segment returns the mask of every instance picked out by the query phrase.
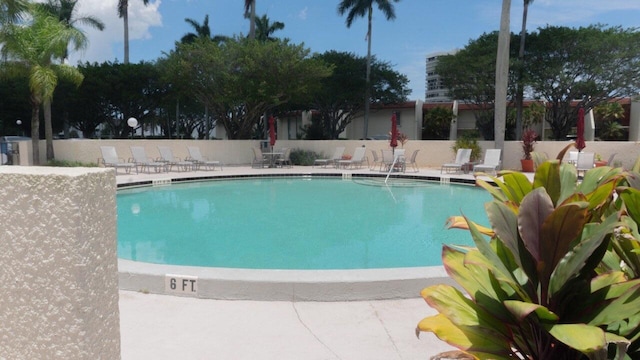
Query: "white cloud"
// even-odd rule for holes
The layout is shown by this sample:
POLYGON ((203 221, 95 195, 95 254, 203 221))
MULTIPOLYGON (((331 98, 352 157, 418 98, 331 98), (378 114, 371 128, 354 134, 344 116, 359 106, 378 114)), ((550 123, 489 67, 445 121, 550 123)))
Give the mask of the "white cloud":
MULTIPOLYGON (((89 44, 85 52, 72 53, 70 57, 70 63, 74 64, 78 61, 103 62, 101 61, 123 60, 124 25, 122 19, 118 17, 117 10, 118 0, 84 0, 78 2, 77 15, 82 16, 95 16, 105 24, 105 28, 102 32, 92 28, 82 27, 88 38, 89 44), (113 50, 116 44, 120 44, 120 49, 113 50)), ((157 0, 145 6, 141 0, 129 0, 129 39, 131 40, 151 38, 150 27, 155 26, 162 26, 162 19, 159 9, 162 0, 157 0)))
POLYGON ((301 20, 306 20, 307 18, 308 7, 306 7, 298 13, 298 18, 301 20))

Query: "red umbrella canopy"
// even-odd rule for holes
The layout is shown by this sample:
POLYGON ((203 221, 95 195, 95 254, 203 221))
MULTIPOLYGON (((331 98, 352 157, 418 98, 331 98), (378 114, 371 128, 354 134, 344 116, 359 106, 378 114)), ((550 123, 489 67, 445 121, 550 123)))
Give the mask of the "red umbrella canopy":
POLYGON ((584 136, 584 129, 585 125, 584 120, 584 110, 582 107, 578 109, 577 127, 576 148, 580 151, 586 147, 584 136))
POLYGON ((272 147, 275 145, 276 141, 275 125, 273 116, 270 116, 268 121, 269 127, 269 134, 270 146, 272 147))
POLYGON ((390 146, 393 148, 397 147, 398 144, 397 139, 398 138, 397 121, 396 115, 397 114, 393 113, 391 119, 391 133, 390 146))

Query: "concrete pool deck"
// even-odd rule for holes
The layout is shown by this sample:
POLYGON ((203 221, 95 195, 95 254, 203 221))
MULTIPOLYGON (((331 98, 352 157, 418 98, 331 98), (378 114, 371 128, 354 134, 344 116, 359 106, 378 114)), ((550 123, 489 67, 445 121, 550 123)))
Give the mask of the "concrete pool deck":
MULTIPOLYGON (((419 340, 413 332, 420 319, 436 313, 418 296, 422 287, 417 287, 414 298, 385 300, 341 301, 281 301, 219 300, 151 294, 126 290, 120 290, 120 309, 122 356, 123 360, 154 359, 395 359, 424 359, 452 348, 431 334, 422 333, 419 340)), ((352 174, 363 173, 368 175, 380 173, 366 169, 354 170, 302 167, 279 169, 253 169, 249 167, 226 167, 221 171, 176 172, 155 174, 126 174, 117 176, 118 184, 192 178, 216 176, 243 176, 253 174, 330 174, 341 173, 352 174)), ((472 174, 440 174, 440 169, 420 169, 419 173, 407 173, 408 176, 473 181, 472 174)))

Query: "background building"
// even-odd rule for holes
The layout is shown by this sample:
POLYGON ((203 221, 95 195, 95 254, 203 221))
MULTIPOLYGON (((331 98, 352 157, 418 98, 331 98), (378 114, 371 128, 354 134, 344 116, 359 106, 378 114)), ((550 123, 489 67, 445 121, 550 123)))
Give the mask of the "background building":
POLYGON ((447 96, 448 89, 444 87, 441 77, 436 72, 436 66, 437 66, 439 57, 447 55, 454 55, 458 50, 447 52, 437 52, 426 55, 426 65, 425 102, 429 103, 436 102, 452 102, 451 98, 447 96))

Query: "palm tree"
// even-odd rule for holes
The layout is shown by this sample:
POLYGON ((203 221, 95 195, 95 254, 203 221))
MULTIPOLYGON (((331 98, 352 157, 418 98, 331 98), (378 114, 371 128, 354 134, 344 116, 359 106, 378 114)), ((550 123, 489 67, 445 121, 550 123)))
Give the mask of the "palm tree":
POLYGON ((368 45, 366 69, 365 107, 364 110, 364 132, 363 137, 367 138, 369 114, 371 85, 370 77, 371 67, 371 46, 372 24, 373 3, 377 5, 378 9, 382 11, 388 21, 396 18, 393 2, 398 2, 401 0, 342 0, 338 7, 338 11, 341 16, 347 13, 346 24, 349 29, 356 17, 363 17, 368 14, 368 28, 367 35, 368 45))
POLYGON ((39 116, 40 106, 51 102, 59 77, 67 78, 79 85, 83 78, 82 74, 75 68, 64 64, 58 65, 53 63, 53 58, 61 58, 69 43, 73 44, 75 51, 86 46, 86 37, 79 30, 69 27, 38 7, 34 7, 30 10, 32 16, 29 23, 19 25, 11 24, 3 26, 0 32, 0 42, 2 46, 2 54, 15 61, 29 68, 29 85, 31 93, 32 114, 31 123, 33 164, 39 164, 39 116))
POLYGON ((26 0, 0 0, 0 24, 12 23, 22 18, 22 16, 26 10, 28 1, 26 0))
POLYGON ((275 39, 270 36, 276 31, 284 29, 285 25, 284 23, 277 21, 272 24, 266 14, 260 17, 255 19, 256 24, 256 39, 263 42, 272 41, 275 39))
POLYGON ((525 43, 528 8, 529 6, 535 0, 524 0, 522 26, 520 36, 520 44, 518 58, 519 67, 518 70, 518 77, 516 93, 516 109, 517 113, 516 118, 516 139, 520 139, 522 132, 523 103, 524 93, 523 74, 525 43))
MULTIPOLYGON (((46 11, 68 27, 71 28, 77 29, 77 25, 86 25, 97 29, 101 31, 104 30, 105 26, 103 22, 97 18, 92 16, 77 16, 75 7, 78 1, 79 0, 49 0, 45 3, 41 3, 40 6, 46 11)), ((61 60, 64 64, 68 58, 68 49, 65 49, 63 56, 61 60)))
POLYGON ((211 31, 209 25, 209 15, 207 14, 204 19, 203 23, 199 24, 196 20, 189 18, 185 18, 185 22, 189 24, 194 28, 195 32, 191 32, 184 35, 181 39, 181 43, 193 43, 198 39, 202 39, 211 40, 217 43, 223 42, 228 39, 228 37, 219 35, 215 36, 211 36, 211 31))
MULTIPOLYGON (((118 0, 118 13, 119 17, 123 18, 124 24, 124 64, 129 64, 129 38, 128 15, 128 0, 118 0)), ((142 0, 144 5, 148 5, 149 0, 142 0)))
POLYGON ((255 0, 245 0, 245 17, 250 19, 250 27, 249 38, 251 39, 255 39, 256 31, 256 23, 255 25, 256 17, 256 8, 255 10, 256 5, 255 0))
POLYGON ((506 115, 507 95, 509 64, 510 28, 510 14, 511 0, 503 0, 498 41, 498 47, 496 61, 495 90, 495 121, 494 126, 495 144, 495 148, 504 150, 504 142, 506 123, 506 115))

